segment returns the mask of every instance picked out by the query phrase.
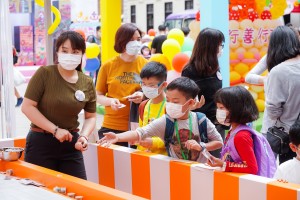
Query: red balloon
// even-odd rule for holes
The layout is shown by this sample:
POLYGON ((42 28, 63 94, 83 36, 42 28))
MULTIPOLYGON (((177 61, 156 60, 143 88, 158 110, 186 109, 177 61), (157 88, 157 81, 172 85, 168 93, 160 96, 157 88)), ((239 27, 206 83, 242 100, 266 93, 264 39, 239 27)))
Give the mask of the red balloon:
POLYGON ((196 20, 196 21, 200 21, 200 11, 198 11, 195 16, 196 20))
POLYGON ((153 29, 149 29, 148 31, 148 35, 151 36, 155 36, 156 34, 155 30, 153 29))
POLYGON ((172 61, 172 63, 174 70, 180 73, 181 73, 184 67, 188 62, 189 60, 189 56, 184 53, 179 53, 175 55, 172 61))

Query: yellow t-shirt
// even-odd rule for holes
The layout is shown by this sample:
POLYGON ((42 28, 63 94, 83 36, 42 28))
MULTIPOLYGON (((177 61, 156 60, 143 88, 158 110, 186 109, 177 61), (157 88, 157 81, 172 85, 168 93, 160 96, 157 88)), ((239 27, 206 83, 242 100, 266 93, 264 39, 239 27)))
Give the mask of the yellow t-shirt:
MULTIPOLYGON (((165 113, 165 109, 166 103, 167 102, 163 101, 157 104, 152 104, 150 99, 146 104, 144 108, 144 112, 143 116, 140 116, 139 121, 139 126, 141 127, 145 126, 149 123, 150 123, 154 120, 164 115, 165 113), (143 117, 143 120, 140 118, 143 117)), ((152 148, 149 149, 152 153, 167 155, 167 152, 164 143, 165 142, 158 137, 152 137, 152 148)), ((146 151, 147 149, 140 145, 137 145, 137 149, 142 151, 146 151)))
POLYGON ((130 109, 130 102, 123 97, 125 97, 132 94, 140 89, 140 73, 142 68, 148 61, 141 56, 138 56, 136 60, 132 62, 126 62, 121 59, 120 56, 117 56, 102 65, 99 72, 96 86, 96 90, 104 94, 107 94, 107 97, 115 98, 121 100, 119 101, 127 106, 116 111, 112 110, 110 106, 105 106, 105 112, 103 124, 103 127, 117 130, 126 131, 128 130, 129 115, 130 109))

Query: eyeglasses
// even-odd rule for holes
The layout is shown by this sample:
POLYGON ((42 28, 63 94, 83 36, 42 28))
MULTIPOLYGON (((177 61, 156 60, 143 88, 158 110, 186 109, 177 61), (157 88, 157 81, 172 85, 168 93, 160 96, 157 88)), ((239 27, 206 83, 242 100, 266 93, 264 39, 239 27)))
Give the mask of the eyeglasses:
POLYGON ((224 44, 219 45, 223 48, 221 49, 224 49, 224 44))
POLYGON ((153 88, 157 88, 161 86, 160 85, 164 82, 157 83, 159 84, 145 85, 144 83, 140 82, 140 86, 143 87, 144 86, 153 88))

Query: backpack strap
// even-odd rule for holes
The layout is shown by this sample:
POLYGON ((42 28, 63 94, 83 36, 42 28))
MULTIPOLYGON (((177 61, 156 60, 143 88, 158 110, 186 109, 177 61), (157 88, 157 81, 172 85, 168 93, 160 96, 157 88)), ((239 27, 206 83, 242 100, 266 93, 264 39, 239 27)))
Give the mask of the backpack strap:
POLYGON ((140 118, 143 123, 144 117, 144 110, 146 105, 149 100, 150 99, 145 99, 147 100, 142 101, 139 106, 139 110, 138 108, 140 118))
POLYGON ((201 141, 205 143, 208 143, 207 130, 207 124, 206 115, 200 112, 196 112, 197 116, 198 123, 198 127, 201 141))
POLYGON ((170 117, 170 116, 166 114, 165 117, 166 115, 166 125, 164 139, 165 146, 169 157, 170 155, 171 157, 169 149, 171 143, 172 144, 175 142, 172 139, 174 131, 174 123, 170 117))

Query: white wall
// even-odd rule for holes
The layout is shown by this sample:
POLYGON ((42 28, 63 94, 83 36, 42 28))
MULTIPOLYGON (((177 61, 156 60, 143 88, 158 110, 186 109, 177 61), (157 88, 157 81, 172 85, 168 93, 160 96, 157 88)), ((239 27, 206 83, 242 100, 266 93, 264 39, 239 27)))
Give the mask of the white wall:
MULTIPOLYGON (((157 32, 158 30, 158 26, 162 24, 164 24, 163 23, 165 19, 165 3, 168 2, 173 2, 173 13, 182 12, 184 11, 185 5, 185 1, 183 0, 124 0, 123 9, 124 7, 124 12, 123 14, 124 18, 123 22, 126 23, 130 23, 130 13, 131 15, 130 10, 131 5, 135 5, 136 7, 136 23, 137 25, 141 30, 146 32, 147 26, 146 5, 149 4, 154 4, 154 28, 157 32)), ((199 8, 199 2, 198 0, 194 0, 194 10, 199 8)))

